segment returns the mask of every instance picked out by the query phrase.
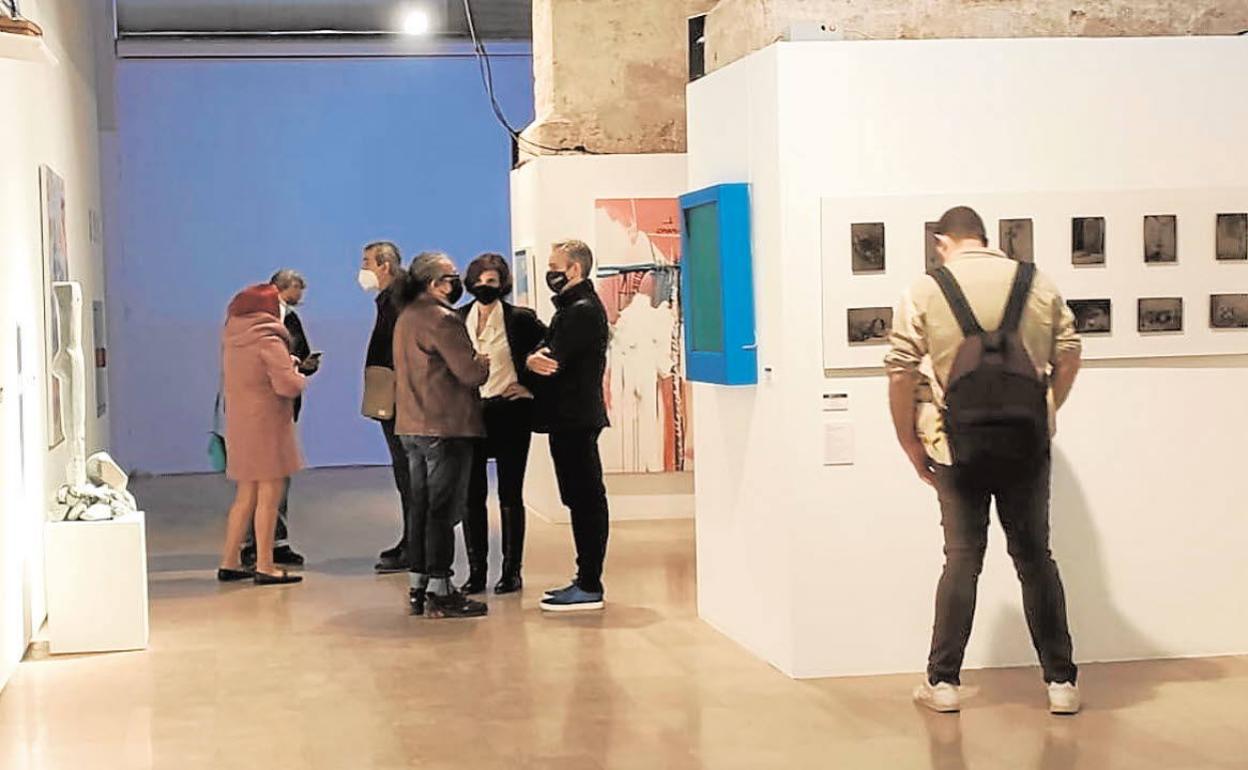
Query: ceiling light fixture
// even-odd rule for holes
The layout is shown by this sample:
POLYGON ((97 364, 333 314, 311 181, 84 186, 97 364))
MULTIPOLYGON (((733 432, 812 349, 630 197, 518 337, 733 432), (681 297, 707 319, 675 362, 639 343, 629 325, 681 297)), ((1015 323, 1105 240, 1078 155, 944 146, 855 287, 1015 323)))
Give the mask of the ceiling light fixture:
POLYGON ((415 36, 428 34, 431 26, 429 13, 424 8, 413 8, 408 11, 404 17, 403 22, 403 33, 415 36))

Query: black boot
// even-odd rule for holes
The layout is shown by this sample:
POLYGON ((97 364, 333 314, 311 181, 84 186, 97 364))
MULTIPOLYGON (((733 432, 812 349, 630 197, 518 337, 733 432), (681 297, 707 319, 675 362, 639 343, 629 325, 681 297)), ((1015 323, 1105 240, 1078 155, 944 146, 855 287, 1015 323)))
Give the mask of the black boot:
POLYGON ((484 593, 486 588, 487 576, 487 568, 483 565, 470 566, 470 573, 468 579, 459 589, 463 595, 468 596, 484 593))
POLYGON ((426 594, 426 589, 422 588, 409 588, 409 614, 415 616, 421 616, 425 614, 426 594))
POLYGON ((520 591, 524 584, 521 576, 525 535, 525 511, 523 506, 507 506, 501 510, 503 565, 501 578, 494 589, 495 593, 501 595, 520 591))

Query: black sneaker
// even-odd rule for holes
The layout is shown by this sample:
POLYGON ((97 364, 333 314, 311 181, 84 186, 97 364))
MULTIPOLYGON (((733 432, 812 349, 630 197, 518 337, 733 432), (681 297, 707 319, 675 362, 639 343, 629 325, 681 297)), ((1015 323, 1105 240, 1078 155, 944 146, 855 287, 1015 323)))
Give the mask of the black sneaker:
POLYGON ((253 545, 252 545, 242 547, 240 554, 241 561, 244 567, 254 568, 257 558, 257 548, 253 545))
POLYGON ((458 591, 454 591, 444 596, 429 594, 426 598, 426 616, 430 618, 464 618, 481 617, 488 614, 488 608, 486 604, 468 598, 458 591))
POLYGON ((421 616, 425 614, 426 596, 426 590, 422 588, 409 588, 409 613, 413 616, 421 616))
POLYGON ((275 564, 291 567, 303 567, 305 563, 305 557, 296 552, 288 545, 284 545, 274 549, 273 555, 275 564))

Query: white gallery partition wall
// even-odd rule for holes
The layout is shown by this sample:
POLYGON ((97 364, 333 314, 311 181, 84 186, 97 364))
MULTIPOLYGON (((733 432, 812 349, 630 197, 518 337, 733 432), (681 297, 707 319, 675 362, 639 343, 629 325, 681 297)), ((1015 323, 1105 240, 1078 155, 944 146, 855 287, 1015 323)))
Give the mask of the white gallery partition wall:
MULTIPOLYGON (((925 226, 951 205, 966 203, 983 211, 992 242, 1034 252, 1034 261, 1082 306, 1089 362, 1060 418, 1054 451, 1053 548, 1064 577, 1078 661, 1095 661, 1248 652, 1248 620, 1237 597, 1248 583, 1248 532, 1239 437, 1248 426, 1248 334, 1247 261, 1235 258, 1237 216, 1248 211, 1248 108, 1240 82, 1248 67, 1248 38, 1154 38, 779 43, 698 81, 689 88, 689 189, 725 182, 751 183, 760 381, 756 388, 697 387, 694 393, 699 606, 703 618, 782 670, 799 677, 921 671, 926 661, 942 544, 936 496, 916 479, 893 437, 882 360, 887 346, 854 331, 854 310, 881 315, 925 269, 925 226), (854 268, 852 241, 855 224, 870 224, 879 247, 866 270, 854 268), (837 411, 824 411, 825 395, 841 395, 837 411)), ((967 666, 976 667, 1034 663, 1016 579, 994 521, 967 666)))

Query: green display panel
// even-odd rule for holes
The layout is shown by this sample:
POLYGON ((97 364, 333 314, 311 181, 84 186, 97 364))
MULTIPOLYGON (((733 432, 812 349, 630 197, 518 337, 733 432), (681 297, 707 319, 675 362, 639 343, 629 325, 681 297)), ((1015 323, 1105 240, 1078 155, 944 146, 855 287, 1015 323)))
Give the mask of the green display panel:
POLYGON ((724 322, 720 246, 720 228, 718 206, 713 202, 688 209, 685 213, 688 244, 683 260, 684 279, 688 282, 690 333, 693 352, 724 352, 724 322))

